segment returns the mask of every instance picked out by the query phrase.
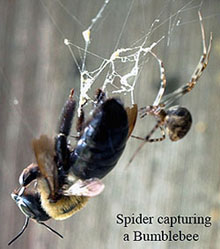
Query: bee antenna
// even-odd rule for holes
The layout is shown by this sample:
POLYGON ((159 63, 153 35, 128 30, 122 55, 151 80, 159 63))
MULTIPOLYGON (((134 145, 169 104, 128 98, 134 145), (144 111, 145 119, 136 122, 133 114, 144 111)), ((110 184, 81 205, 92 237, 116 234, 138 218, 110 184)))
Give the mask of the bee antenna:
POLYGON ((21 236, 27 227, 29 222, 29 217, 26 217, 25 222, 21 230, 18 234, 19 235, 17 235, 8 243, 8 247, 10 245, 17 239, 21 236))
POLYGON ((52 228, 50 227, 46 224, 42 222, 37 222, 40 224, 44 226, 50 231, 54 233, 60 237, 61 238, 63 238, 63 236, 52 228))

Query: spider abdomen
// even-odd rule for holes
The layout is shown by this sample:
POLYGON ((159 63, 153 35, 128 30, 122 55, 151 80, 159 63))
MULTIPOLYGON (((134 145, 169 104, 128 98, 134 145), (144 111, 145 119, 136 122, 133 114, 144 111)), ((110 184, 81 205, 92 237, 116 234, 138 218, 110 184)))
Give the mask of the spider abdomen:
POLYGON ((171 140, 173 141, 177 141, 182 138, 187 134, 190 129, 192 122, 192 117, 190 112, 186 108, 177 106, 175 106, 168 109, 167 114, 165 118, 165 123, 166 129, 171 140))

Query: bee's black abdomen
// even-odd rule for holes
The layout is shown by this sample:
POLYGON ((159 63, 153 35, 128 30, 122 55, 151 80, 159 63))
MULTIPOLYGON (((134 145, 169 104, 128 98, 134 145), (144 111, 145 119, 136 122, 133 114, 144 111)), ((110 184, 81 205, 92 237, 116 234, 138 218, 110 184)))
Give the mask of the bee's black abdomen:
POLYGON ((121 102, 117 99, 112 98, 107 100, 98 107, 94 112, 92 118, 84 130, 83 134, 78 143, 75 149, 71 154, 71 164, 72 170, 74 174, 82 179, 87 179, 95 177, 100 178, 104 177, 115 166, 121 155, 125 147, 126 142, 128 134, 128 119, 127 114, 121 102))

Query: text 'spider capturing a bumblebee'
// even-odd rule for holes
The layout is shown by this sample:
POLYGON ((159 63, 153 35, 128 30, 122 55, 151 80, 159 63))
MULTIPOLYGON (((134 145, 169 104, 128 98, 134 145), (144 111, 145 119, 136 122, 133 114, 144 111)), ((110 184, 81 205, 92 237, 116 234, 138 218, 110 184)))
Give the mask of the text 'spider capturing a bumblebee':
POLYGON ((36 159, 36 163, 32 163, 28 167, 24 169, 19 178, 20 187, 13 191, 12 197, 26 218, 24 226, 17 236, 10 241, 9 245, 13 243, 25 230, 30 219, 31 219, 44 226, 61 237, 63 236, 44 223, 49 219, 62 220, 68 218, 85 206, 89 199, 101 193, 105 189, 101 179, 109 173, 114 168, 121 156, 125 148, 127 140, 132 137, 143 141, 127 164, 130 164, 143 145, 147 142, 156 142, 165 140, 165 130, 172 141, 176 141, 184 137, 190 129, 192 122, 192 118, 190 113, 186 108, 177 106, 170 105, 178 98, 192 90, 202 74, 207 65, 211 48, 212 34, 210 36, 209 44, 207 49, 205 38, 205 34, 201 14, 199 13, 202 37, 203 53, 197 66, 188 83, 169 94, 164 96, 166 81, 164 66, 162 61, 151 50, 148 52, 155 57, 159 64, 161 80, 161 85, 157 95, 153 104, 139 109, 141 119, 147 115, 153 115, 156 119, 156 123, 152 130, 144 138, 132 135, 138 112, 138 108, 136 104, 125 108, 123 104, 119 98, 107 98, 105 92, 100 89, 97 90, 93 104, 94 107, 89 118, 85 121, 85 114, 83 109, 87 102, 80 106, 80 114, 78 118, 76 127, 77 133, 77 144, 73 149, 68 140, 76 107, 76 102, 74 96, 74 90, 71 90, 70 94, 62 110, 58 128, 58 133, 54 140, 45 135, 41 135, 39 139, 34 139, 32 144, 36 159), (151 137, 158 128, 161 130, 162 135, 158 138, 151 137))

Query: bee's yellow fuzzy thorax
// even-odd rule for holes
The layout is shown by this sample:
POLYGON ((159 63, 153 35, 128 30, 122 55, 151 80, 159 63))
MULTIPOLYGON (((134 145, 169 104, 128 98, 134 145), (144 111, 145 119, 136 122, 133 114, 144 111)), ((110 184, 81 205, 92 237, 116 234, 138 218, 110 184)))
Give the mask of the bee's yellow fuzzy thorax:
POLYGON ((38 180, 38 190, 40 194, 41 198, 42 207, 50 217, 56 220, 61 220, 66 219, 73 215, 73 214, 77 212, 85 206, 88 201, 89 198, 84 196, 61 196, 63 197, 54 203, 52 202, 48 199, 49 194, 49 190, 47 184, 43 178, 42 178, 38 180))

